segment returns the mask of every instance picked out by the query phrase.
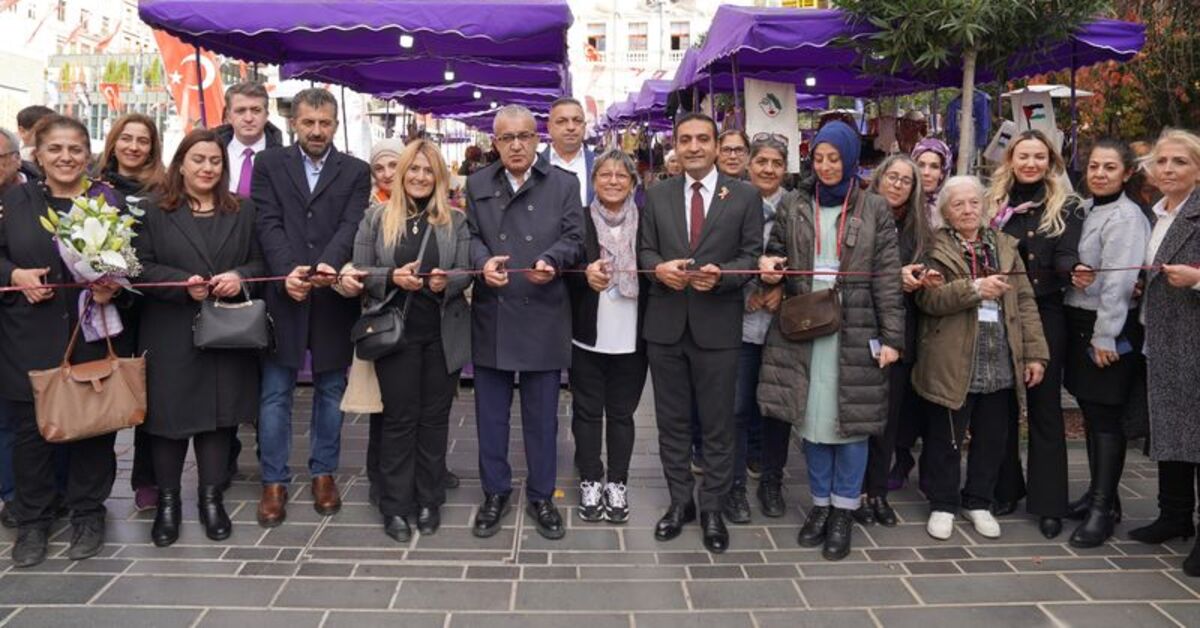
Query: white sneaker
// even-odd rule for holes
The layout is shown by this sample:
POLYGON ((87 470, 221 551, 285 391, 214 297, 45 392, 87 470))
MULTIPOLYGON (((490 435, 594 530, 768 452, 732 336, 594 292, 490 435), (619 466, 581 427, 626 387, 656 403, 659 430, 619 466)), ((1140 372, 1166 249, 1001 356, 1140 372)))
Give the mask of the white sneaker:
POLYGON ((963 516, 971 521, 975 529, 981 536, 992 539, 999 538, 1001 534, 1000 525, 988 509, 966 510, 963 516))
POLYGON ((953 535, 954 523, 955 518, 953 514, 945 511, 932 511, 927 523, 927 533, 932 537, 939 540, 947 540, 953 535))
POLYGON ((627 488, 624 483, 616 482, 609 482, 605 484, 604 493, 604 504, 605 518, 612 523, 625 523, 629 518, 629 509, 627 495, 627 488))
POLYGON ((602 494, 603 484, 596 481, 581 481, 580 486, 580 505, 578 511, 580 517, 583 521, 592 522, 602 521, 604 517, 604 513, 602 505, 602 494))

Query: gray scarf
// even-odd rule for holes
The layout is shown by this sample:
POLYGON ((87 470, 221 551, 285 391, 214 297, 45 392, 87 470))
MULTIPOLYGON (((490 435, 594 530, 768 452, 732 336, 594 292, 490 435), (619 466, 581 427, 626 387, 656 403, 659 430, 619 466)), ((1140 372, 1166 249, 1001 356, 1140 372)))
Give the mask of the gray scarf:
POLYGON ((637 269, 636 240, 638 220, 638 209, 634 201, 634 194, 630 193, 620 211, 614 214, 604 207, 598 199, 594 199, 590 206, 591 217, 596 229, 601 252, 601 259, 609 260, 609 268, 614 274, 615 285, 622 296, 636 299, 638 295, 638 276, 636 272, 629 272, 637 269), (620 227, 619 233, 614 236, 614 227, 620 227))

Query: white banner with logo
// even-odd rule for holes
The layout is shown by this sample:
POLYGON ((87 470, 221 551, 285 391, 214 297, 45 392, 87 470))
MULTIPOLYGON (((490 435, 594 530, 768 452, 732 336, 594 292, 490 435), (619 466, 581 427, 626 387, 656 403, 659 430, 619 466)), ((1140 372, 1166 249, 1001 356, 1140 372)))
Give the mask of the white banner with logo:
POLYGON ((1054 109, 1050 92, 1024 91, 1013 95, 1010 101, 1018 133, 1031 129, 1037 129, 1046 134, 1049 138, 1054 139, 1057 129, 1054 109))
POLYGON ((786 139, 788 150, 788 171, 794 173, 800 170, 800 158, 799 153, 800 139, 796 103, 795 84, 771 82, 747 78, 744 83, 746 118, 745 132, 752 138, 760 134, 774 134, 786 139))

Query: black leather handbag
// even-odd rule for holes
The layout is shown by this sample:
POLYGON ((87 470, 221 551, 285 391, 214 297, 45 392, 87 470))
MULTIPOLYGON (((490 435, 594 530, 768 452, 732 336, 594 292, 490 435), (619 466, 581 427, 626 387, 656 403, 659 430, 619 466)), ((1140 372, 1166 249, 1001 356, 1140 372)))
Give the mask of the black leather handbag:
MULTIPOLYGON (((404 345, 404 328, 412 294, 405 301, 403 308, 395 308, 394 299, 404 291, 397 288, 392 291, 379 303, 364 310, 362 314, 351 330, 351 339, 355 346, 355 352, 358 359, 372 361, 400 350, 404 345)), ((416 258, 416 266, 419 270, 433 226, 426 227, 416 258)))
POLYGON ((264 300, 251 298, 243 285, 244 300, 232 302, 215 299, 205 299, 193 322, 193 343, 196 348, 204 350, 263 350, 269 348, 272 342, 273 326, 264 300))

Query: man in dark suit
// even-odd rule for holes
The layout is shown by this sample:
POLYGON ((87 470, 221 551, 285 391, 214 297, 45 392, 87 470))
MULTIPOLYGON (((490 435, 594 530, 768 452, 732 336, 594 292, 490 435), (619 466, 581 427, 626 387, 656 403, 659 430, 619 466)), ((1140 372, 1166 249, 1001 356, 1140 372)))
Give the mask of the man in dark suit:
POLYGON ((311 351, 314 388, 309 462, 315 511, 328 516, 340 510, 341 501, 333 477, 339 461, 342 414, 339 407, 346 385, 346 372, 354 352, 348 336, 360 313, 357 300, 344 298, 328 287, 335 282, 337 270, 351 259, 354 235, 366 208, 371 184, 368 164, 338 151, 331 143, 338 127, 336 99, 326 90, 314 88, 301 91, 293 99, 291 125, 297 137, 297 145, 265 150, 255 158, 251 195, 256 206, 258 235, 270 276, 287 275, 286 282, 269 284, 266 291, 267 306, 274 322, 276 345, 274 353, 264 360, 259 425, 260 460, 264 487, 257 514, 260 525, 271 528, 285 520, 290 472, 287 464, 291 447, 291 415, 295 383, 306 350, 311 351))
POLYGON ((542 156, 553 166, 559 167, 574 175, 579 182, 581 203, 585 209, 590 205, 595 195, 593 187, 591 173, 594 161, 594 153, 583 144, 586 122, 582 105, 575 98, 563 97, 553 102, 549 114, 548 130, 551 140, 550 145, 542 152, 542 156))
POLYGON ((715 554, 728 549, 728 535, 722 516, 723 501, 731 486, 734 450, 734 384, 741 339, 743 303, 741 289, 749 275, 728 273, 755 269, 762 249, 762 200, 751 186, 716 171, 716 122, 704 114, 692 113, 681 117, 675 127, 676 151, 685 172, 649 189, 639 231, 639 267, 654 272, 644 326, 653 383, 661 458, 671 497, 671 505, 656 527, 655 538, 664 541, 678 536, 684 524, 695 519, 694 480, 689 470, 692 437, 691 416, 694 398, 698 408, 705 460, 705 471, 699 497, 704 546, 715 554))
POLYGON ((512 488, 508 452, 511 402, 514 376, 519 378, 522 426, 528 471, 527 492, 529 514, 543 538, 560 539, 566 532, 553 500, 556 471, 557 410, 561 370, 571 366, 571 314, 568 290, 558 270, 575 266, 582 258, 583 216, 577 179, 536 155, 537 133, 534 117, 525 107, 509 106, 498 111, 494 123, 495 142, 501 159, 467 178, 467 190, 472 266, 482 270, 482 281, 475 282, 472 307, 472 331, 476 418, 478 429, 480 472, 485 497, 474 522, 473 534, 489 538, 499 531, 512 488), (507 273, 508 268, 526 271, 507 273))

